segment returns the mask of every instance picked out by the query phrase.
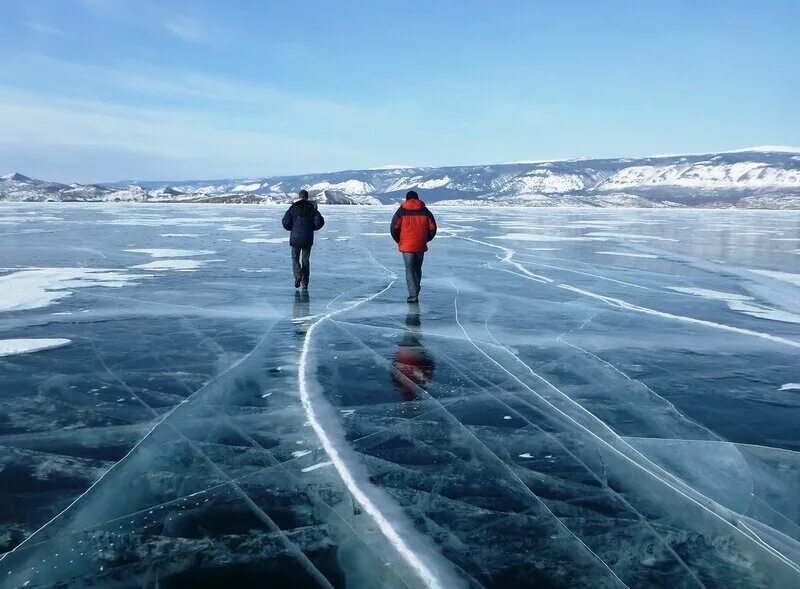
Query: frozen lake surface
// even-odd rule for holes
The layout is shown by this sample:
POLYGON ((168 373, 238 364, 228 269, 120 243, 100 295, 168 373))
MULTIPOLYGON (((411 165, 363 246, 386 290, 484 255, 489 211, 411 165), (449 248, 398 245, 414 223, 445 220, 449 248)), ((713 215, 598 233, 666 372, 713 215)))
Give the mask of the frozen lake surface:
POLYGON ((420 306, 406 306, 401 260, 388 233, 390 207, 330 207, 313 251, 310 293, 304 297, 293 289, 286 233, 278 223, 284 208, 194 205, 3 205, 0 209, 0 535, 1 587, 518 587, 799 587, 800 569, 800 214, 791 212, 646 210, 436 209, 440 230, 426 259, 420 306))

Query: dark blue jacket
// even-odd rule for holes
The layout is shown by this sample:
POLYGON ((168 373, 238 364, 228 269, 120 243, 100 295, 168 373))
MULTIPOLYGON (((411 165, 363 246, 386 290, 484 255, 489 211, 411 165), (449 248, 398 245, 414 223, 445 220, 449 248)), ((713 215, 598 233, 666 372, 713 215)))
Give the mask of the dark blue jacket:
POLYGON ((286 230, 291 231, 290 238, 290 246, 295 247, 307 248, 313 246, 314 236, 314 231, 321 229, 324 225, 324 219, 312 202, 305 200, 301 200, 292 204, 285 214, 282 221, 283 226, 286 230))

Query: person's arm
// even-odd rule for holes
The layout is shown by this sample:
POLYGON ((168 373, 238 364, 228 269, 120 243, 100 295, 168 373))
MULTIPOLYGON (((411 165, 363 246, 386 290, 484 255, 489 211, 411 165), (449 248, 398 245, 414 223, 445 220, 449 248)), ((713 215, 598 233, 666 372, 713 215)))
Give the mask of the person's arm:
POLYGON ((293 217, 291 214, 291 209, 287 210, 283 217, 282 222, 283 227, 288 231, 291 231, 293 226, 293 217))
POLYGON ((315 211, 314 218, 314 229, 315 231, 319 230, 324 226, 325 222, 325 221, 322 215, 317 211, 315 211))
POLYGON ((432 213, 427 209, 426 210, 428 221, 428 241, 430 241, 436 236, 437 230, 437 226, 436 221, 432 213))
POLYGON ((390 228, 390 232, 392 237, 396 243, 399 243, 400 238, 401 222, 401 216, 399 210, 394 214, 391 223, 390 228))

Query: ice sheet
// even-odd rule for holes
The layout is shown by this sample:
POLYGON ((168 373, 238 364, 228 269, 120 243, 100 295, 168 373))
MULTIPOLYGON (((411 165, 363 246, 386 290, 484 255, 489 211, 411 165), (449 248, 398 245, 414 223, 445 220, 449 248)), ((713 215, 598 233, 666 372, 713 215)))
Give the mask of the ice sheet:
POLYGON ((800 260, 793 252, 800 237, 800 214, 762 211, 434 209, 441 231, 426 254, 420 306, 406 306, 402 261, 387 231, 393 207, 325 207, 326 225, 312 251, 310 290, 295 292, 281 206, 223 206, 49 205, 4 205, 3 217, 37 232, 26 234, 4 225, 0 325, 3 340, 70 341, 69 345, 29 354, 0 355, 0 476, 6 482, 0 500, 1 577, 8 587, 225 586, 318 587, 796 587, 800 582, 800 398, 797 393, 800 324, 778 319, 798 315, 800 260), (558 248, 530 247, 542 240, 558 241, 558 248))

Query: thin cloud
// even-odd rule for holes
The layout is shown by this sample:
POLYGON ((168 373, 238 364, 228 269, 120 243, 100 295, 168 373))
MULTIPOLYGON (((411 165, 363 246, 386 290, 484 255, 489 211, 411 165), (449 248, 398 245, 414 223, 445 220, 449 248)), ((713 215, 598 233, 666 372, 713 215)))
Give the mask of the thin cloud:
POLYGON ((347 104, 331 100, 318 93, 302 93, 288 92, 269 85, 243 81, 194 71, 154 67, 134 62, 127 62, 106 66, 82 64, 38 54, 24 54, 16 63, 17 67, 52 73, 49 77, 53 80, 65 78, 70 86, 78 89, 76 98, 89 98, 95 95, 94 88, 101 79, 103 89, 116 88, 127 98, 154 98, 180 111, 211 111, 236 105, 239 118, 252 120, 252 124, 273 121, 284 121, 291 117, 301 117, 307 121, 317 121, 319 130, 336 128, 337 134, 347 130, 360 130, 364 131, 385 129, 388 123, 398 118, 405 110, 398 104, 363 105, 347 104))
MULTIPOLYGON (((64 152, 93 154, 102 153, 109 159, 127 158, 131 156, 156 158, 168 163, 174 174, 189 177, 267 175, 271 173, 304 172, 315 170, 325 162, 336 167, 346 167, 346 162, 367 160, 370 155, 357 147, 343 142, 327 141, 256 130, 231 130, 221 121, 210 121, 201 114, 192 114, 172 109, 132 107, 97 101, 64 99, 31 92, 22 92, 0 86, 0 126, 4 131, 0 138, 0 156, 14 168, 21 167, 14 162, 37 155, 41 163, 42 154, 64 152)), ((73 173, 76 180, 98 180, 97 162, 87 158, 86 168, 76 168, 73 173)))
POLYGON ((163 23, 167 31, 180 40, 192 43, 204 43, 210 41, 210 36, 203 26, 195 20, 182 16, 176 17, 163 23))
POLYGON ((46 35, 66 37, 72 36, 70 34, 63 30, 54 26, 45 23, 37 22, 26 22, 25 25, 29 30, 46 35))

